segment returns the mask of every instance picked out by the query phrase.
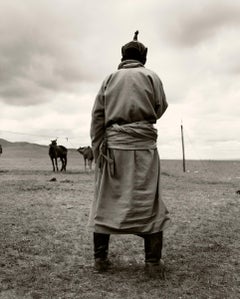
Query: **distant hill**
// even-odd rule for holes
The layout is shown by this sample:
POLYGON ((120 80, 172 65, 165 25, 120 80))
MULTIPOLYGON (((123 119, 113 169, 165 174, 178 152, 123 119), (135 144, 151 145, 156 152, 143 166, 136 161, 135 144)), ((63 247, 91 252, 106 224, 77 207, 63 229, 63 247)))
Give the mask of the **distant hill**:
MULTIPOLYGON (((0 142, 3 150, 0 156, 0 174, 2 169, 26 169, 30 170, 35 169, 48 169, 52 171, 52 164, 49 155, 49 145, 43 145, 27 142, 11 142, 0 137, 0 142)), ((75 167, 76 169, 79 167, 83 167, 83 158, 76 149, 68 149, 68 167, 75 167)))
POLYGON ((36 144, 35 143, 23 142, 11 142, 4 139, 0 138, 0 144, 1 144, 3 148, 14 147, 31 148, 35 147, 36 148, 44 148, 48 147, 48 146, 36 144))
MULTIPOLYGON (((3 149, 3 150, 9 148, 7 149, 25 150, 45 150, 49 151, 48 150, 49 145, 42 145, 34 143, 26 142, 11 142, 2 138, 0 138, 0 143, 3 149)), ((69 151, 76 151, 76 149, 74 148, 68 148, 69 151)))

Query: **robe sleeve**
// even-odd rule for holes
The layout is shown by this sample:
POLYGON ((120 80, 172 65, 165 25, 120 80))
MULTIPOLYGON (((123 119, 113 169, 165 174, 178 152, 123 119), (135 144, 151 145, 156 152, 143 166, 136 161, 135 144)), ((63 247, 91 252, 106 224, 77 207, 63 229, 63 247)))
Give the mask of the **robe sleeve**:
POLYGON ((155 88, 155 94, 156 104, 155 108, 158 119, 159 118, 163 115, 166 110, 168 106, 168 105, 165 94, 164 90, 163 85, 159 77, 157 76, 156 76, 154 81, 155 83, 154 90, 155 88))
POLYGON ((99 155, 99 147, 103 140, 105 131, 105 123, 104 102, 104 84, 102 84, 101 88, 98 93, 96 97, 94 105, 92 111, 91 126, 90 133, 93 151, 95 161, 96 161, 99 155))

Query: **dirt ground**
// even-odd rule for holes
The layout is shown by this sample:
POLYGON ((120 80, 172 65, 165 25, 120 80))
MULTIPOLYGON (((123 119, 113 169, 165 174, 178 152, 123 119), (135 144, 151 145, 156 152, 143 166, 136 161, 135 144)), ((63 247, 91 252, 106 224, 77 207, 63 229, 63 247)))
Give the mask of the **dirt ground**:
POLYGON ((93 257, 92 235, 86 228, 91 201, 93 197, 93 171, 84 171, 83 158, 78 152, 71 150, 68 155, 67 173, 53 173, 46 147, 37 147, 21 146, 4 149, 0 162, 0 299, 25 298, 29 299, 66 298, 132 298, 240 298, 240 225, 239 208, 240 196, 236 192, 240 187, 240 161, 187 161, 187 172, 183 174, 181 161, 162 161, 162 195, 171 215, 172 223, 164 234, 164 243, 163 258, 167 267, 166 280, 152 279, 146 277, 143 270, 144 264, 144 256, 142 240, 134 235, 111 236, 110 257, 113 263, 112 269, 107 274, 95 274, 92 269, 93 257))

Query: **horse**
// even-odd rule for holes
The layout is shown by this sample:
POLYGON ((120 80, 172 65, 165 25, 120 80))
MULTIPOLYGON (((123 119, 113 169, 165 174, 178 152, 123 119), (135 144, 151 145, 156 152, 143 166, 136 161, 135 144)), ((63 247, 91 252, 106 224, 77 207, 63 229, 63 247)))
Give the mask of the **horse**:
POLYGON ((87 167, 87 163, 88 161, 89 170, 92 170, 92 162, 94 158, 93 156, 93 152, 91 147, 89 146, 83 146, 85 147, 80 147, 76 150, 81 154, 82 154, 84 159, 84 164, 85 170, 86 172, 87 167))
POLYGON ((60 172, 61 171, 66 171, 67 161, 67 152, 68 152, 67 148, 61 145, 58 146, 57 144, 57 140, 51 140, 51 144, 49 146, 49 155, 52 162, 53 169, 54 173, 55 171, 59 171, 58 166, 57 159, 60 158, 62 165, 60 172))

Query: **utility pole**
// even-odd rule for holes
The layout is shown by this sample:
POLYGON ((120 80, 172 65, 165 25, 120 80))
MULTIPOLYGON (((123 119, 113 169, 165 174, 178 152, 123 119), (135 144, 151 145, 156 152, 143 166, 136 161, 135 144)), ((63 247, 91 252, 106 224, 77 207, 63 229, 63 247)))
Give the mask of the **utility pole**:
POLYGON ((186 170, 185 157, 185 151, 184 142, 183 127, 182 120, 181 122, 181 134, 182 148, 183 162, 183 172, 187 171, 186 170))

